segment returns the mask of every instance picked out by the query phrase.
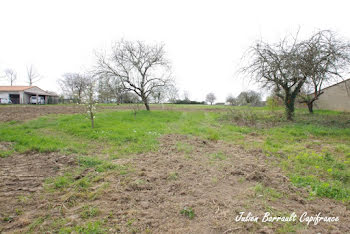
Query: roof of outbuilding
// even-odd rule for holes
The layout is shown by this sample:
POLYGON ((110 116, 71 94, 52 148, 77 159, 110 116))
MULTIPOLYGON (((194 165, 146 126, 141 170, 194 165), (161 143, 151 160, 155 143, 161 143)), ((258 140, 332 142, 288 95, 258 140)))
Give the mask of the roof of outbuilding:
POLYGON ((45 95, 49 96, 53 96, 57 97, 58 96, 55 92, 45 91, 36 86, 0 86, 0 92, 15 92, 24 91, 25 93, 32 94, 45 95), (35 88, 34 90, 32 89, 35 88))
POLYGON ((345 84, 348 82, 350 82, 350 78, 348 79, 346 79, 339 82, 326 87, 321 90, 323 90, 333 87, 345 82, 345 84))
POLYGON ((27 89, 29 89, 37 86, 0 86, 0 91, 23 91, 27 89))

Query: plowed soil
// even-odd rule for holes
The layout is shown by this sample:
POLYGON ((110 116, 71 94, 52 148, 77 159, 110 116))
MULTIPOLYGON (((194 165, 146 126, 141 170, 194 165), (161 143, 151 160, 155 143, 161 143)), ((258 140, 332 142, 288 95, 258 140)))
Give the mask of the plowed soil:
MULTIPOLYGON (((67 225, 78 224, 85 222, 79 215, 85 205, 98 208, 100 213, 90 220, 103 220, 108 232, 113 233, 147 232, 158 233, 273 233, 277 231, 288 232, 291 228, 301 233, 350 233, 350 212, 342 202, 322 198, 308 199, 308 194, 304 189, 294 187, 276 164, 277 162, 257 151, 249 151, 220 141, 216 142, 178 135, 165 135, 160 140, 161 144, 158 151, 133 156, 129 158, 117 159, 114 163, 132 165, 132 171, 125 175, 106 174, 102 182, 110 184, 95 200, 86 200, 72 207, 64 203, 66 194, 55 194, 59 197, 50 199, 50 207, 44 194, 40 201, 41 190, 37 189, 44 177, 51 173, 57 173, 56 163, 51 156, 32 156, 16 155, 1 160, 0 175, 1 185, 0 206, 1 210, 20 205, 25 212, 10 222, 1 221, 5 232, 25 231, 35 218, 44 214, 52 218, 63 218, 70 221, 67 225), (328 223, 322 222, 316 225, 297 222, 291 223, 275 222, 271 223, 253 222, 237 222, 235 219, 239 212, 251 212, 256 216, 262 217, 265 212, 270 212, 274 215, 288 216, 294 211, 298 216, 307 211, 308 215, 339 216, 339 222, 328 223), (30 193, 34 191, 38 200, 24 204, 19 202, 17 196, 23 193, 30 193), (267 192, 260 192, 256 190, 257 185, 272 189, 282 196, 275 196, 267 192), (192 208, 194 216, 193 220, 180 213, 185 207, 192 208), (58 212, 61 206, 65 207, 64 212, 58 212), (41 157, 48 157, 45 161, 41 157)), ((53 227, 51 222, 43 222, 42 229, 53 227)))
POLYGON ((50 114, 68 114, 81 113, 85 109, 81 106, 77 105, 37 105, 39 106, 33 105, 12 105, 10 106, 0 106, 0 122, 13 121, 24 121, 36 118, 50 114))
POLYGON ((15 155, 4 158, 0 158, 0 225, 4 225, 6 222, 11 230, 14 224, 15 227, 17 223, 12 223, 12 218, 15 212, 16 213, 22 212, 23 207, 27 210, 31 210, 31 212, 35 213, 37 203, 29 202, 27 204, 26 200, 32 198, 32 196, 41 194, 43 181, 48 177, 57 175, 66 167, 76 164, 74 159, 69 156, 59 155, 55 153, 47 154, 41 154, 32 153, 28 154, 15 155))

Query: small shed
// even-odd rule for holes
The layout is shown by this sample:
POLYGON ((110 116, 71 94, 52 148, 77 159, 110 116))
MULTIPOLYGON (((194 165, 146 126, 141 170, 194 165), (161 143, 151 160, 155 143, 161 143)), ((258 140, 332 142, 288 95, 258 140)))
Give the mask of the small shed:
POLYGON ((30 100, 31 96, 41 97, 45 100, 45 104, 54 104, 58 103, 58 96, 56 93, 45 91, 36 86, 0 86, 0 99, 6 99, 11 100, 12 104, 30 104, 30 100))

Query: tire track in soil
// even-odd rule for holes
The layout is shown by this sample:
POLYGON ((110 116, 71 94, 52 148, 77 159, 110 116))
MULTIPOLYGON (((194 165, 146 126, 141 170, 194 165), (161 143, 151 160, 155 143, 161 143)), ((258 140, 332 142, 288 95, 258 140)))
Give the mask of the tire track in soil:
POLYGON ((4 158, 0 158, 0 224, 6 226, 11 226, 11 223, 5 222, 5 217, 10 217, 16 222, 16 209, 17 211, 31 210, 35 212, 37 204, 35 199, 31 199, 30 203, 24 203, 20 201, 20 197, 25 198, 30 198, 39 194, 44 180, 48 177, 57 175, 68 165, 73 165, 77 162, 70 156, 60 155, 56 153, 42 154, 34 153, 14 155, 4 158))

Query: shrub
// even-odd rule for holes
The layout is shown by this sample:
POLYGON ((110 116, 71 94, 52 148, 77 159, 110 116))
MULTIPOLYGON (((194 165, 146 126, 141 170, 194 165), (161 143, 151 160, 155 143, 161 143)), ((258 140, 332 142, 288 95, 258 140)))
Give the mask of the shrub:
POLYGON ((233 121, 240 124, 249 126, 256 125, 258 117, 256 112, 255 111, 247 110, 231 110, 230 116, 233 121))
POLYGON ((206 103, 203 101, 201 102, 188 100, 186 99, 182 100, 177 100, 176 99, 175 104, 202 104, 202 105, 206 103))
POLYGON ((271 96, 267 98, 266 103, 267 108, 271 111, 275 111, 278 107, 279 106, 278 99, 276 97, 272 96, 271 96))

